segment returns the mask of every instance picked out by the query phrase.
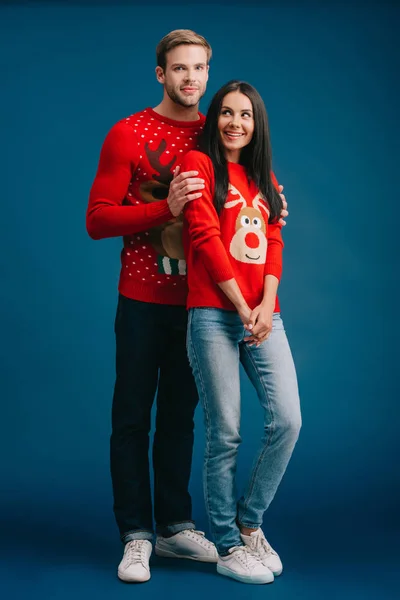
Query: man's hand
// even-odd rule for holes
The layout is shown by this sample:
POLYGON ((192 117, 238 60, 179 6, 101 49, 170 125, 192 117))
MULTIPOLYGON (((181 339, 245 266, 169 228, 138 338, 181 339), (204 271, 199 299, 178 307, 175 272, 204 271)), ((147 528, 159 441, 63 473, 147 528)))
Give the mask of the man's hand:
POLYGON ((176 217, 182 212, 184 205, 188 202, 201 197, 202 193, 200 192, 192 193, 204 188, 204 180, 200 178, 196 178, 198 171, 190 171, 179 174, 180 167, 177 167, 174 172, 174 177, 170 185, 169 192, 167 200, 170 211, 176 217))
POLYGON ((243 340, 251 346, 255 344, 258 348, 261 344, 261 343, 267 340, 272 330, 272 317, 273 313, 265 308, 265 307, 262 303, 254 308, 249 319, 249 323, 253 323, 252 329, 245 327, 253 334, 247 337, 243 340))
POLYGON ((279 188, 279 194, 282 200, 283 206, 283 208, 281 212, 281 218, 279 219, 279 223, 280 223, 284 226, 286 225, 286 221, 284 220, 288 215, 289 213, 287 209, 287 202, 283 193, 283 186, 279 184, 278 190, 279 188))

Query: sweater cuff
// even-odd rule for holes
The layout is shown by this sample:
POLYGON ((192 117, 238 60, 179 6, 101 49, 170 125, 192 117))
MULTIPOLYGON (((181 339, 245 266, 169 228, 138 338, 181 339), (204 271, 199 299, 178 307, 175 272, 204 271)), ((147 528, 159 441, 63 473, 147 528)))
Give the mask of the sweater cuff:
POLYGON ((232 268, 230 267, 222 267, 224 268, 214 269, 210 270, 210 273, 214 280, 217 284, 234 278, 236 276, 235 275, 232 268))
POLYGON ((157 202, 154 203, 153 206, 156 205, 158 210, 155 210, 154 216, 157 217, 167 217, 169 221, 169 219, 173 219, 175 218, 171 211, 170 210, 167 199, 157 202))
POLYGON ((264 274, 265 276, 269 275, 273 275, 274 276, 280 281, 282 273, 282 264, 280 263, 268 262, 267 260, 265 267, 264 274))

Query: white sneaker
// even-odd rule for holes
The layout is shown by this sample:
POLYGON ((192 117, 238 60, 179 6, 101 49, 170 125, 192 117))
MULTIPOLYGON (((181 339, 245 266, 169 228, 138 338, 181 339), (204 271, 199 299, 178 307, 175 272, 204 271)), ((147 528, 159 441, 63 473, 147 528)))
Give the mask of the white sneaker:
POLYGON ((147 540, 132 540, 125 545, 123 558, 118 567, 118 576, 122 581, 129 582, 144 582, 150 580, 150 574, 149 561, 152 551, 152 544, 147 540))
POLYGON ((232 578, 243 583, 258 584, 264 584, 274 582, 274 576, 270 569, 263 564, 258 556, 252 553, 246 545, 230 548, 228 556, 218 556, 217 572, 221 574, 232 578))
POLYGON ((242 534, 241 535, 242 540, 250 549, 253 553, 259 557, 263 564, 271 570, 275 576, 279 576, 283 570, 283 566, 280 558, 276 551, 272 548, 266 539, 263 531, 259 528, 249 536, 242 534))
POLYGON ((217 552, 214 544, 205 538, 204 532, 198 531, 191 529, 187 529, 167 538, 161 536, 157 536, 155 548, 155 552, 158 556, 176 558, 184 558, 204 562, 216 563, 218 558, 217 552))

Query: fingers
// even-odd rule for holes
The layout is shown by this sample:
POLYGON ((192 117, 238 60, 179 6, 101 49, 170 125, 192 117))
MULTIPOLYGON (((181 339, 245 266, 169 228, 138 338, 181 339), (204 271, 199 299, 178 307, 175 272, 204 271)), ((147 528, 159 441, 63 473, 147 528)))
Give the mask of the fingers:
POLYGON ((179 184, 185 181, 186 179, 191 178, 198 176, 198 171, 185 171, 187 172, 179 173, 177 176, 174 180, 174 184, 175 183, 179 184))
POLYGON ((185 204, 190 201, 194 200, 201 197, 202 195, 201 191, 200 193, 198 193, 190 194, 186 195, 185 200, 185 204))
POLYGON ((261 337, 259 336, 252 335, 245 338, 244 341, 247 344, 251 347, 256 346, 257 348, 270 337, 270 332, 265 335, 261 337))
POLYGON ((178 166, 174 169, 173 174, 173 179, 175 179, 179 174, 180 170, 180 166, 178 166))

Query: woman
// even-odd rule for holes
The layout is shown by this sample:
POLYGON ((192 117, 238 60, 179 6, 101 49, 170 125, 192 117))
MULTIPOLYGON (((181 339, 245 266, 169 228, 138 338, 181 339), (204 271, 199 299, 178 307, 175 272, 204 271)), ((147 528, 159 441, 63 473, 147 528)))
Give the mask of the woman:
POLYGON ((273 498, 286 468, 298 437, 301 422, 296 372, 280 315, 277 290, 282 268, 282 242, 279 218, 282 202, 276 189, 277 183, 271 172, 271 152, 267 114, 261 97, 253 87, 243 82, 231 81, 217 92, 210 105, 201 142, 201 151, 192 151, 187 154, 181 167, 182 171, 196 170, 205 181, 201 199, 186 204, 185 214, 184 243, 188 266, 188 352, 205 417, 206 441, 204 469, 205 500, 211 529, 218 552, 217 569, 219 573, 247 583, 268 583, 283 571, 280 558, 267 542, 261 529, 263 515, 273 498), (237 503, 235 484, 237 453, 240 442, 240 396, 239 363, 243 366, 255 388, 264 413, 264 432, 245 493, 237 503))

